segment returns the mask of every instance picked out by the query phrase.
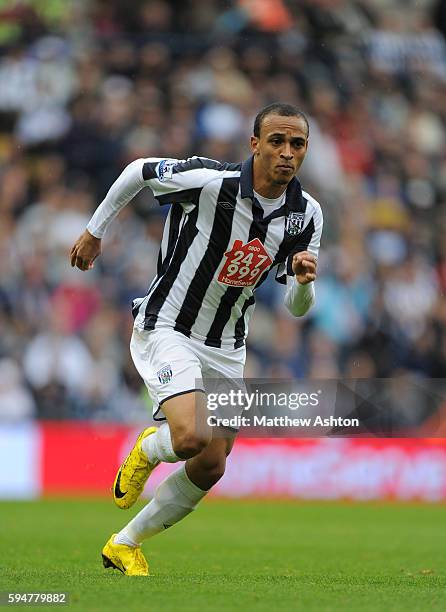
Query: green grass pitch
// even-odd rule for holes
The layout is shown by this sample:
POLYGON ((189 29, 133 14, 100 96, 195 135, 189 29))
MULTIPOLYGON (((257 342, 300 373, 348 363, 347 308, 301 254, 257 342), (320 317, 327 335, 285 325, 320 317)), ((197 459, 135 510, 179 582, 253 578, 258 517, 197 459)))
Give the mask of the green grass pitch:
MULTIPOLYGON (((446 507, 441 505, 422 505, 221 501, 208 501, 184 521, 143 545, 153 575, 147 578, 130 578, 102 567, 100 552, 109 535, 120 528, 136 512, 116 510, 111 500, 58 499, 32 502, 4 502, 0 504, 0 591, 69 591, 72 602, 64 609, 93 610, 231 611, 236 610, 368 610, 372 611, 415 610, 446 610, 446 507)), ((55 609, 46 605, 38 609, 55 609)))

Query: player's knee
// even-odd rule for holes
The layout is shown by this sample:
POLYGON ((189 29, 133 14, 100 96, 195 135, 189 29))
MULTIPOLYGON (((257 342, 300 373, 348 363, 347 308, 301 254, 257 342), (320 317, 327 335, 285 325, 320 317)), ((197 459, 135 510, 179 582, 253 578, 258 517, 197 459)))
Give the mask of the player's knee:
POLYGON ((201 452, 210 442, 210 438, 205 435, 200 435, 194 432, 183 431, 174 434, 172 442, 174 451, 178 457, 185 459, 192 458, 201 452))

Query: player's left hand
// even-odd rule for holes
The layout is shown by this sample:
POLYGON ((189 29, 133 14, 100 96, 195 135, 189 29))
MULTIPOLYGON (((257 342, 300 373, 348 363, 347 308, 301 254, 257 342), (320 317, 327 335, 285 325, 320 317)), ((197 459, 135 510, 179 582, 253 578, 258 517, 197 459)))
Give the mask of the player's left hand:
POLYGON ((292 268, 297 280, 301 284, 306 284, 316 279, 317 258, 314 255, 307 251, 303 251, 293 255, 292 268))

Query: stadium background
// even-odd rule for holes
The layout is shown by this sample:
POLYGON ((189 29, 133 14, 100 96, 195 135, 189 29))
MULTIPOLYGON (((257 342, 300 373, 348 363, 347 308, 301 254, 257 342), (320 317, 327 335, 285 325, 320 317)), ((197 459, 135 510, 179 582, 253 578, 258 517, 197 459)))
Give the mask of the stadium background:
MULTIPOLYGON (((128 347, 132 323, 130 304, 133 297, 143 295, 154 272, 165 213, 144 190, 121 214, 104 238, 103 255, 86 275, 69 267, 68 251, 115 178, 132 159, 154 155, 183 158, 195 154, 231 161, 245 159, 254 116, 261 106, 277 100, 296 104, 310 116, 310 148, 300 176, 305 188, 323 204, 325 222, 317 285, 317 305, 303 321, 292 320, 282 306, 282 288, 272 280, 260 289, 250 330, 247 375, 258 378, 376 378, 441 379, 446 367, 446 57, 446 2, 426 0, 336 0, 132 1, 88 1, 0 1, 0 497, 23 497, 62 492, 104 492, 138 425, 146 422, 150 410, 142 383, 131 362, 128 347), (60 473, 55 473, 56 457, 69 448, 69 458, 60 473), (6 459, 15 457, 13 471, 6 459)), ((304 497, 401 498, 446 499, 446 448, 441 439, 426 441, 241 441, 236 447, 231 464, 239 467, 216 490, 228 496, 259 494, 304 497), (338 475, 327 480, 327 470, 338 475), (263 461, 259 467, 259 443, 263 461)), ((417 404, 407 406, 416 419, 417 404)))

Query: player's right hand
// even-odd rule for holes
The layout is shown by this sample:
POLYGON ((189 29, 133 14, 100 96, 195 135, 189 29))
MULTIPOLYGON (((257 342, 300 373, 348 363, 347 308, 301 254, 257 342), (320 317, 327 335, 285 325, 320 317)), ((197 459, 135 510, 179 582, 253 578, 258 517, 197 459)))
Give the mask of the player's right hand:
POLYGON ((97 258, 101 251, 101 239, 97 238, 85 230, 85 232, 81 235, 72 248, 70 254, 71 267, 77 266, 81 270, 86 271, 93 268, 93 261, 97 258))

